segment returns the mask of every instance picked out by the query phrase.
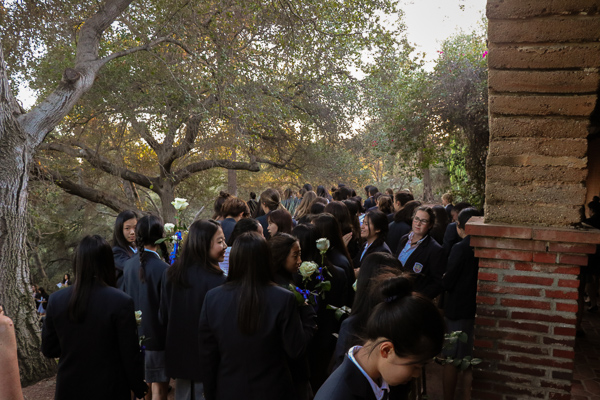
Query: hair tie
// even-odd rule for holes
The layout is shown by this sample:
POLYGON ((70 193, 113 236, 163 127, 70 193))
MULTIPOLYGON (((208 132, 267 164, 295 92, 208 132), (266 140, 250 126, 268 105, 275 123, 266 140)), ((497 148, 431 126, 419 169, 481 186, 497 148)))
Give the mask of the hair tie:
POLYGON ((390 303, 397 299, 399 297, 396 295, 388 297, 385 300, 386 303, 390 303))

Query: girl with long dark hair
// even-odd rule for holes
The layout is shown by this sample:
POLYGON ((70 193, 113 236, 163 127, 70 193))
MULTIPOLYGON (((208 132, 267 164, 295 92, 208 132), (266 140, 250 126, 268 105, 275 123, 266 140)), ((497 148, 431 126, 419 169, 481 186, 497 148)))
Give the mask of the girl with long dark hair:
POLYGON ((114 257, 114 262, 116 270, 117 284, 119 287, 121 282, 125 263, 137 252, 135 232, 137 221, 137 215, 131 210, 120 212, 116 219, 113 234, 112 245, 112 249, 114 257))
POLYGON ((366 213, 361 229, 361 237, 364 241, 356 256, 353 261, 355 270, 359 269, 362 261, 366 255, 376 252, 381 252, 392 253, 385 241, 388 231, 388 222, 386 214, 378 210, 371 210, 366 213))
POLYGON ((142 311, 142 320, 139 330, 140 338, 144 339, 143 344, 146 350, 145 355, 145 377, 147 382, 152 383, 153 398, 166 400, 169 379, 165 371, 165 344, 166 328, 158 321, 161 288, 164 274, 168 267, 168 253, 164 241, 159 245, 154 244, 165 235, 162 219, 157 216, 150 215, 142 218, 138 221, 136 228, 136 240, 139 252, 126 263, 122 283, 122 290, 133 298, 136 309, 142 311), (162 257, 157 251, 162 252, 162 257))
POLYGON ((114 288, 116 282, 113 255, 110 245, 100 236, 85 236, 78 245, 73 262, 75 281, 73 285, 57 292, 50 299, 42 332, 42 351, 46 357, 59 358, 55 397, 59 399, 105 399, 130 400, 132 390, 137 398, 143 398, 148 389, 144 382, 143 369, 143 359, 139 347, 136 326, 134 302, 128 295, 114 288))
POLYGON ((244 218, 237 222, 227 242, 227 247, 225 251, 223 261, 219 262, 219 266, 225 275, 228 275, 229 267, 229 257, 232 246, 236 238, 243 233, 248 232, 257 232, 264 237, 262 225, 254 218, 244 218))
POLYGON ((199 348, 202 344, 198 340, 198 323, 205 295, 209 290, 225 283, 225 276, 219 267, 219 262, 223 261, 224 253, 227 247, 222 229, 216 220, 197 220, 190 226, 188 235, 183 244, 180 257, 165 273, 167 278, 163 280, 160 308, 160 321, 167 327, 165 348, 167 377, 176 378, 176 400, 194 400, 203 398, 202 376, 197 368, 200 363, 199 348))
POLYGON ((269 213, 267 217, 268 225, 268 232, 271 237, 278 233, 285 233, 290 234, 293 226, 293 222, 291 214, 285 209, 279 209, 273 211, 269 213))
POLYGON ((220 399, 277 400, 286 398, 295 399, 294 388, 286 357, 294 359, 302 355, 315 327, 308 320, 304 327, 298 312, 297 300, 291 292, 274 284, 270 250, 265 239, 256 233, 244 233, 235 240, 230 257, 230 270, 226 284, 211 290, 206 295, 200 318, 200 364, 204 382, 204 395, 207 400, 220 399))

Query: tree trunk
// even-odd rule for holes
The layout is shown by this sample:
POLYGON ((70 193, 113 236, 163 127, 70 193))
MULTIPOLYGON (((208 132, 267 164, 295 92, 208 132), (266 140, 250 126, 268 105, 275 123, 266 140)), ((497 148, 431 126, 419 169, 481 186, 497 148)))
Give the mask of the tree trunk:
POLYGON ((11 108, 6 100, 5 93, 0 93, 0 170, 0 283, 0 304, 4 304, 7 315, 14 320, 17 342, 20 373, 22 384, 25 385, 55 374, 57 364, 52 360, 46 359, 40 352, 41 341, 39 320, 35 311, 35 304, 30 292, 30 275, 27 261, 26 242, 27 227, 26 223, 28 172, 33 149, 29 147, 27 136, 11 113, 11 108))
POLYGON ((165 179, 163 184, 161 187, 160 200, 161 198, 161 216, 165 223, 175 223, 175 216, 176 212, 171 202, 174 201, 174 186, 169 179, 165 179))
MULTIPOLYGON (((228 193, 229 193, 234 196, 237 196, 237 171, 234 169, 228 169, 228 193)), ((236 162, 236 152, 234 148, 232 151, 232 156, 231 160, 236 162)))
POLYGON ((423 170, 422 168, 423 178, 423 202, 428 203, 434 202, 433 201, 433 197, 432 186, 430 170, 429 168, 424 168, 423 170))

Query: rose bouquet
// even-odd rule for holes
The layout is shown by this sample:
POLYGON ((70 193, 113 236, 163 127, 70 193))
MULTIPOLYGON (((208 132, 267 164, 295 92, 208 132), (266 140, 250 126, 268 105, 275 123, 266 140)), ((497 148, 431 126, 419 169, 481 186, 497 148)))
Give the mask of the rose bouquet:
POLYGON ((168 223, 164 224, 164 228, 166 236, 156 241, 155 244, 159 244, 166 241, 167 242, 173 243, 173 250, 169 256, 169 261, 172 266, 178 257, 181 244, 187 232, 187 227, 183 221, 183 211, 190 205, 185 198, 175 198, 175 200, 171 203, 177 212, 175 217, 176 223, 168 223))
MULTIPOLYGON (((325 279, 325 274, 332 276, 325 266, 319 266, 317 263, 310 261, 301 262, 298 272, 302 278, 302 287, 290 285, 290 289, 296 296, 299 303, 308 303, 318 308, 319 299, 323 299, 325 293, 331 289, 331 282, 325 279)), ((322 256, 322 264, 324 265, 324 255, 329 247, 329 240, 322 238, 316 241, 317 247, 320 251, 322 256)))

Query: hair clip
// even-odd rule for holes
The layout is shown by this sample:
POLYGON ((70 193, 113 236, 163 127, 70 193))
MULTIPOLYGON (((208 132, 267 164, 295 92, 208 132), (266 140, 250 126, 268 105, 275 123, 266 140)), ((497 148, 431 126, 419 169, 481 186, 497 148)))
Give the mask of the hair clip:
POLYGON ((385 300, 385 302, 389 303, 392 302, 398 298, 398 296, 396 295, 388 297, 385 300))

